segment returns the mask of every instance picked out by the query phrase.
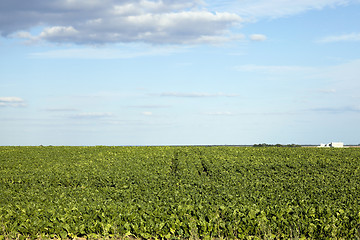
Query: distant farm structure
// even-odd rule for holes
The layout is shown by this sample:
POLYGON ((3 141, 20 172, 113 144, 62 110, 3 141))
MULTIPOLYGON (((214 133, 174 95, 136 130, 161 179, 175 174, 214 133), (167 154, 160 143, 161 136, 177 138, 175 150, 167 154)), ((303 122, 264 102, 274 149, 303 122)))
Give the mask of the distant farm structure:
POLYGON ((330 142, 332 143, 324 144, 320 144, 319 148, 320 147, 324 147, 337 148, 342 148, 344 147, 344 143, 342 142, 330 142))

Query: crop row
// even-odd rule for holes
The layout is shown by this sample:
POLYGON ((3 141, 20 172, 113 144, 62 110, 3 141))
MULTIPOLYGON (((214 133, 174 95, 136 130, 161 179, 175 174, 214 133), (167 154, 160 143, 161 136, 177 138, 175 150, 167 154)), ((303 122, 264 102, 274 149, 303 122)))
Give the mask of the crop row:
POLYGON ((216 238, 239 239, 335 239, 360 239, 360 149, 277 148, 273 147, 259 148, 243 147, 163 147, 0 147, 0 235, 4 238, 73 238, 77 237, 96 238, 113 237, 122 238, 128 236, 146 239, 212 239, 216 238))

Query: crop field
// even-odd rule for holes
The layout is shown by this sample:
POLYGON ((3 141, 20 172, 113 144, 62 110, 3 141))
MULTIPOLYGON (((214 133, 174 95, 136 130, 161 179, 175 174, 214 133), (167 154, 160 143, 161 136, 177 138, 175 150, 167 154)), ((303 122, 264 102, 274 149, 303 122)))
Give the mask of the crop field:
POLYGON ((75 238, 90 239, 122 239, 126 238, 137 239, 360 239, 360 148, 335 149, 272 147, 165 147, 40 147, 0 147, 0 239, 71 239, 75 238))

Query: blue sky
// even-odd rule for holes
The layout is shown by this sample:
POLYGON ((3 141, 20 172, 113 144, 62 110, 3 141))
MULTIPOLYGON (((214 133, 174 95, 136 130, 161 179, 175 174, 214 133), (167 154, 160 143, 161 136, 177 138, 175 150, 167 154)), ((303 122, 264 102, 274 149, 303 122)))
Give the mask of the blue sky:
POLYGON ((115 1, 56 0, 52 1, 30 0, 25 4, 19 0, 0 0, 0 145, 162 145, 283 143, 312 144, 342 141, 346 144, 360 144, 360 0, 346 0, 291 1, 285 0, 229 0, 225 1, 175 0, 153 1, 149 0, 115 1))

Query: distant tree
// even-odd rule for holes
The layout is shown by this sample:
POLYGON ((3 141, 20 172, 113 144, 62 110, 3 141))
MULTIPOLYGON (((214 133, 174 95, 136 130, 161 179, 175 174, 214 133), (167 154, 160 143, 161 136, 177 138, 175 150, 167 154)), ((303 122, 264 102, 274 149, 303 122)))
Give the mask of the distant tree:
POLYGON ((270 144, 263 143, 261 144, 254 144, 253 147, 269 147, 273 145, 270 144))
POLYGON ((275 145, 263 143, 261 144, 254 144, 253 147, 301 147, 301 145, 293 144, 281 145, 283 144, 275 144, 275 145))
POLYGON ((286 145, 286 147, 301 147, 301 145, 293 144, 290 144, 286 145))

